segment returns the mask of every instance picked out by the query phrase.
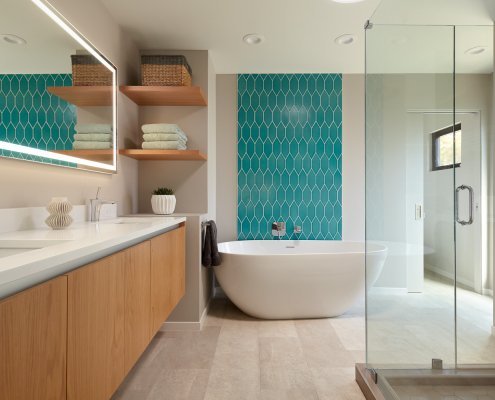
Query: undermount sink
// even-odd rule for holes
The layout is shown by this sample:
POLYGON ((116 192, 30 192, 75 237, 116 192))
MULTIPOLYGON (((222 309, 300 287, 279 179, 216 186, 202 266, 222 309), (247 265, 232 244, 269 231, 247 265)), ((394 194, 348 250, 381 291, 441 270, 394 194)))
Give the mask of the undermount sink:
POLYGON ((0 258, 31 251, 55 245, 67 242, 67 240, 52 240, 42 239, 38 240, 36 239, 18 240, 0 239, 0 258))

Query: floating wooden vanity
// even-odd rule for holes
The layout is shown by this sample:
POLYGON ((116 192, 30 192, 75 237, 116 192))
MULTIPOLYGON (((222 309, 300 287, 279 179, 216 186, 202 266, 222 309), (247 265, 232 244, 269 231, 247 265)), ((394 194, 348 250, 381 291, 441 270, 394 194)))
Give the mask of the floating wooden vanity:
POLYGON ((144 351, 156 333, 185 293, 185 226, 182 222, 177 228, 149 239, 16 294, 0 301, 0 399, 75 400, 109 400, 144 351))

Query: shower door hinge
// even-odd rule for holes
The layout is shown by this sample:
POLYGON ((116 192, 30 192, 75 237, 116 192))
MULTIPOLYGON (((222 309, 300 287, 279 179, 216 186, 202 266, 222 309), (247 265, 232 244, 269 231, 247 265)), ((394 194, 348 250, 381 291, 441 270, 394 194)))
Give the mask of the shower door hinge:
POLYGON ((371 368, 369 368, 367 369, 374 383, 377 384, 378 379, 378 375, 375 369, 371 368))
POLYGON ((441 359, 432 359, 432 369, 435 370, 442 370, 443 368, 443 360, 441 359))
POLYGON ((373 27, 373 22, 372 24, 370 20, 367 20, 364 26, 364 28, 365 30, 370 29, 374 28, 373 27))

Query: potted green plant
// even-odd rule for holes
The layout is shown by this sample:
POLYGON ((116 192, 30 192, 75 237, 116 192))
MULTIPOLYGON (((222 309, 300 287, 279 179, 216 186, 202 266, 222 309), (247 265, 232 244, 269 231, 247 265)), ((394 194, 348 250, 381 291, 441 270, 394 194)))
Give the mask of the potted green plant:
POLYGON ((176 198, 174 194, 174 190, 169 188, 162 187, 154 190, 151 199, 152 209, 155 214, 166 215, 171 214, 174 212, 176 204, 176 198))

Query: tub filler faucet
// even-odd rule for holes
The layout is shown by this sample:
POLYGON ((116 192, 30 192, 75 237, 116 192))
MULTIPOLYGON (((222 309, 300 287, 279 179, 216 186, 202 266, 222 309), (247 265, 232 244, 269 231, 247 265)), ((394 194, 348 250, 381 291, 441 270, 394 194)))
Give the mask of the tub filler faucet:
POLYGON ((280 241, 281 236, 287 235, 286 234, 286 223, 284 222, 273 222, 272 225, 272 234, 273 236, 277 236, 280 241))

